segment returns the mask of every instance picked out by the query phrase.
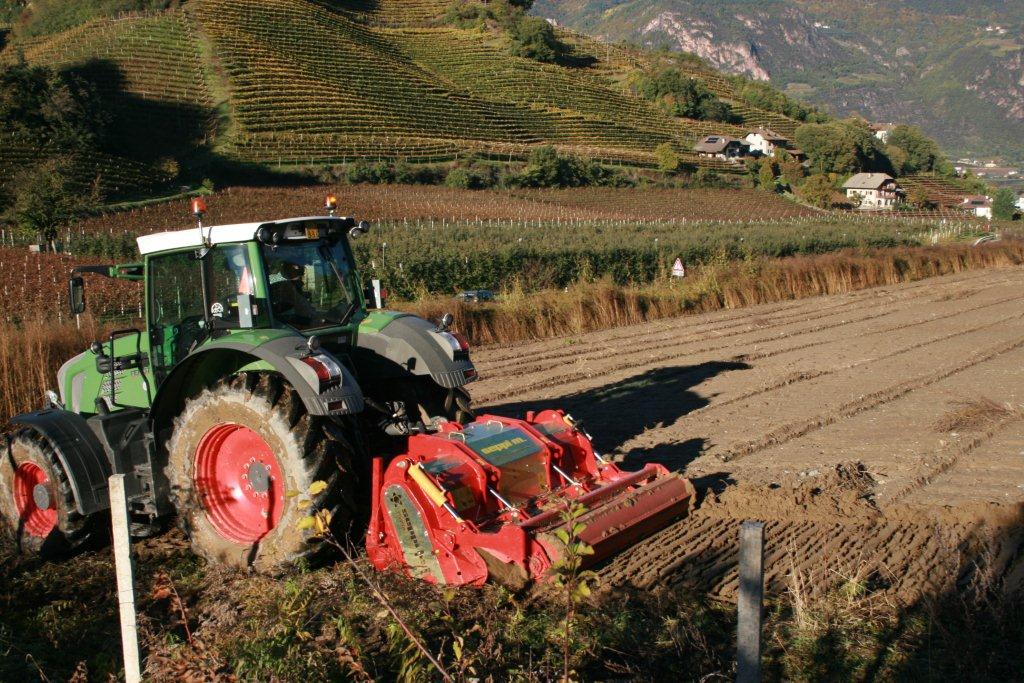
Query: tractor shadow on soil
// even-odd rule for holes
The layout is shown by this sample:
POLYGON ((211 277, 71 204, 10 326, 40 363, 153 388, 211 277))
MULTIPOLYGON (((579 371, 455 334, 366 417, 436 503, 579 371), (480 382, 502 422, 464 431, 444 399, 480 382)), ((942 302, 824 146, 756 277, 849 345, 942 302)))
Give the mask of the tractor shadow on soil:
MULTIPOLYGON (((668 426, 689 413, 708 405, 710 397, 694 391, 695 387, 721 373, 752 368, 746 362, 714 361, 693 365, 675 366, 653 369, 604 386, 547 400, 510 403, 487 407, 486 412, 508 415, 521 415, 527 411, 561 407, 584 423, 586 429, 593 435, 595 448, 602 453, 614 452, 635 437, 650 429, 668 426)), ((673 441, 630 450, 624 454, 624 464, 631 469, 649 462, 657 462, 673 470, 682 470, 703 452, 707 440, 698 435, 683 441, 673 441)))

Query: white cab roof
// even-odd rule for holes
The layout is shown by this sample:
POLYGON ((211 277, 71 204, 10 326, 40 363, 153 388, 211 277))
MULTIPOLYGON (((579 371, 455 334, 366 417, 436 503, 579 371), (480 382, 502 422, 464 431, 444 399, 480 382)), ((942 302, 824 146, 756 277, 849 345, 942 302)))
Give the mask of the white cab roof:
POLYGON ((204 245, 204 238, 208 238, 211 244, 248 241, 254 239, 257 229, 263 225, 312 220, 331 220, 326 216, 315 216, 260 222, 234 224, 170 231, 141 236, 137 238, 139 250, 142 255, 190 247, 198 248, 204 245))

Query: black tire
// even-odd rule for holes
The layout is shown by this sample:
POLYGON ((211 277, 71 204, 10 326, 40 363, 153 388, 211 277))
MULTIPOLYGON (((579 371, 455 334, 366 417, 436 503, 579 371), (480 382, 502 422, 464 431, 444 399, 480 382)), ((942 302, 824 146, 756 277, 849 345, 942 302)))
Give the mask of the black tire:
POLYGON ((429 377, 414 379, 411 386, 411 399, 424 422, 428 424, 440 419, 466 424, 473 421, 476 417, 471 405, 471 398, 467 391, 461 387, 449 390, 437 384, 429 377))
MULTIPOLYGON (((325 548, 324 544, 313 538, 310 531, 297 529, 298 521, 313 509, 326 509, 332 512, 331 532, 339 539, 344 539, 359 519, 360 479, 355 449, 344 427, 327 419, 309 415, 296 391, 278 376, 267 373, 244 373, 227 379, 189 400, 175 424, 168 446, 168 461, 165 471, 171 487, 171 499, 177 511, 179 524, 190 539, 194 552, 212 563, 242 568, 251 567, 259 571, 274 571, 284 568, 301 558, 310 558, 325 548), (328 486, 312 499, 312 508, 300 509, 298 503, 305 496, 283 495, 280 520, 254 542, 244 542, 227 537, 211 520, 207 511, 204 494, 196 480, 196 458, 203 436, 222 425, 240 425, 259 435, 276 458, 284 479, 283 491, 305 494, 314 481, 324 481, 328 486)), ((271 483, 271 492, 282 492, 271 483)))
POLYGON ((43 436, 32 430, 22 430, 12 437, 9 450, 5 446, 0 468, 0 513, 5 529, 11 534, 20 551, 46 558, 57 558, 68 554, 90 539, 92 526, 90 520, 78 512, 73 493, 66 474, 53 448, 43 436), (49 509, 56 510, 56 523, 46 536, 31 533, 18 508, 15 497, 15 472, 25 465, 38 467, 45 476, 44 486, 49 509))

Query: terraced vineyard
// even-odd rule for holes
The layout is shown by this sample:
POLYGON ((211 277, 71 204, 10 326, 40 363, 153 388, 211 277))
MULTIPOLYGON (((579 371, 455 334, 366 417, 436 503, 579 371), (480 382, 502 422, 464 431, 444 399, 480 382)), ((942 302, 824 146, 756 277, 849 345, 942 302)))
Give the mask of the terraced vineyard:
POLYGON ((918 189, 922 190, 927 198, 941 208, 954 209, 961 205, 965 197, 972 193, 955 180, 937 177, 925 174, 901 176, 898 183, 909 192, 918 189))
MULTIPOLYGON (((30 63, 45 64, 55 69, 71 71, 95 84, 105 106, 113 118, 111 126, 117 149, 112 152, 93 152, 76 160, 76 172, 82 182, 87 183, 98 177, 108 193, 119 194, 124 190, 148 187, 163 181, 151 163, 162 157, 179 155, 192 146, 200 144, 213 134, 212 98, 206 83, 195 25, 188 16, 180 12, 93 21, 61 34, 21 41, 0 53, 0 61, 9 62, 23 54, 30 63)), ((8 143, 0 145, 0 179, 8 177, 37 155, 36 151, 8 143)))
MULTIPOLYGON (((741 126, 671 117, 623 87, 622 76, 645 63, 643 54, 605 45, 576 34, 561 32, 570 53, 565 65, 552 65, 510 55, 506 39, 489 31, 455 29, 440 22, 449 3, 438 0, 359 0, 325 3, 308 0, 194 0, 178 10, 94 21, 58 35, 24 41, 7 47, 0 59, 11 61, 22 50, 30 62, 79 71, 96 81, 118 115, 117 129, 133 158, 185 157, 204 145, 233 160, 277 166, 347 163, 357 158, 405 158, 411 161, 451 160, 473 151, 501 159, 523 159, 535 145, 549 144, 611 164, 653 166, 653 149, 668 141, 679 150, 684 161, 726 172, 743 170, 741 165, 697 157, 690 151, 697 138, 713 133, 741 135, 748 126, 767 125, 788 133, 796 123, 734 102, 741 126)), ((735 97, 729 81, 712 71, 693 73, 723 97, 735 97)), ((0 150, 0 169, 12 169, 32 150, 0 150)), ((116 161, 97 157, 94 164, 112 175, 120 170, 116 161)), ((131 177, 109 181, 114 187, 131 183, 131 177)))
POLYGON ((592 426, 598 448, 633 465, 655 460, 688 475, 705 494, 697 512, 618 557, 602 572, 608 586, 690 585, 730 600, 737 594, 736 539, 742 519, 766 521, 766 569, 770 591, 823 592, 843 581, 857 580, 907 602, 988 577, 1011 591, 1024 584, 1024 534, 1019 530, 1024 500, 1024 400, 1021 365, 1024 358, 1023 270, 1013 268, 966 273, 910 284, 660 322, 558 340, 483 350, 476 355, 483 381, 474 386, 474 400, 503 415, 561 405, 592 426))

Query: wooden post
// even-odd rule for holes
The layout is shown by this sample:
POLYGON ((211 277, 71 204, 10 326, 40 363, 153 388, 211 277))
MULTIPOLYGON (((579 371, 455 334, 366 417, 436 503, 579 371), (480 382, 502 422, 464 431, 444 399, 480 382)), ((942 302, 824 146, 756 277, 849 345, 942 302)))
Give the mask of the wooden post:
POLYGON ((761 679, 760 662, 763 589, 764 582, 763 567, 763 522, 745 521, 740 528, 738 617, 737 638, 737 683, 758 683, 761 679))
POLYGON ((123 474, 115 474, 108 479, 110 499, 118 599, 126 683, 137 683, 141 682, 140 655, 138 640, 133 578, 133 569, 130 551, 129 523, 127 501, 123 474))

